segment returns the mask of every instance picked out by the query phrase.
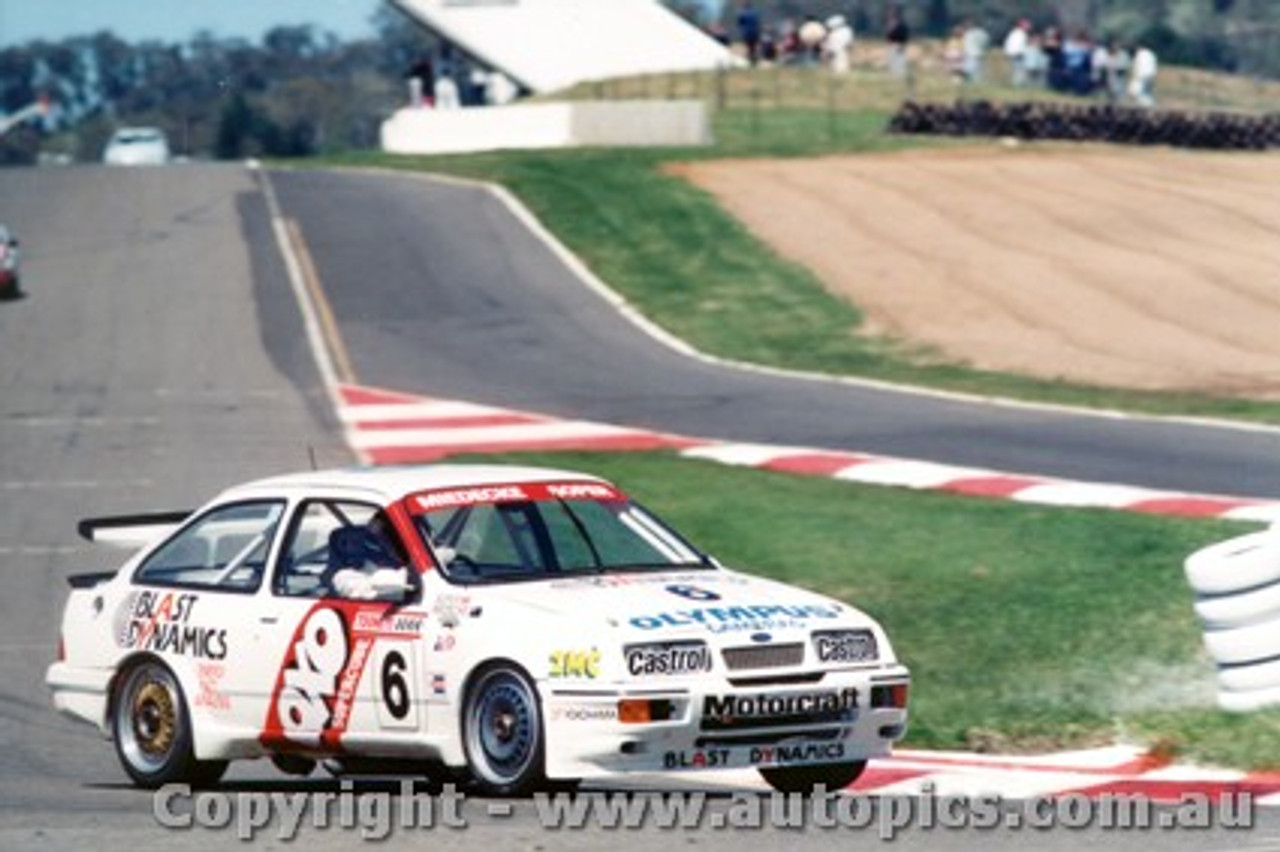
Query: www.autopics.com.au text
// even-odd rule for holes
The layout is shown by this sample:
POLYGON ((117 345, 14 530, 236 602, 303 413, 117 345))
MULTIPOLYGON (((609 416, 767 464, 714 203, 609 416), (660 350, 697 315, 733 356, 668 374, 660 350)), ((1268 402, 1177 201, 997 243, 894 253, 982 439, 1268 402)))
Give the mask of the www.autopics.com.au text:
MULTIPOLYGON (((904 830, 1114 830, 1249 829, 1254 825, 1255 803, 1247 791, 1217 796, 1190 792, 1174 803, 1160 803, 1139 794, 1068 794, 1012 800, 996 795, 943 796, 926 782, 917 796, 867 796, 816 788, 811 795, 743 792, 725 793, 594 792, 535 795, 530 802, 537 824, 546 830, 726 830, 776 828, 874 831, 881 840, 891 840, 904 830)), ((246 842, 267 833, 282 841, 294 840, 303 829, 356 831, 363 840, 383 839, 397 831, 464 830, 477 818, 497 820, 515 817, 519 803, 506 800, 470 800, 451 784, 435 794, 418 792, 412 780, 403 780, 394 791, 383 784, 369 787, 344 778, 333 792, 245 792, 193 791, 188 785, 168 784, 154 794, 153 815, 161 826, 171 829, 230 831, 246 842)))

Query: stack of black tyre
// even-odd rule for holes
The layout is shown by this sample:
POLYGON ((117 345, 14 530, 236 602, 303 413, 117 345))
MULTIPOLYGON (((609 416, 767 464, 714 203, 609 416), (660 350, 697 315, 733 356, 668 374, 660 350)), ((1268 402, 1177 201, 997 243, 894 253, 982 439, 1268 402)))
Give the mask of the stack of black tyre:
POLYGON ((999 103, 961 100, 951 104, 905 102, 891 120, 888 128, 893 133, 962 136, 1003 137, 1030 140, 1100 141, 1120 144, 1161 145, 1185 148, 1223 150, 1264 150, 1280 146, 1280 114, 1249 115, 1214 112, 1200 113, 1145 109, 1107 105, 1080 105, 1049 102, 999 103))

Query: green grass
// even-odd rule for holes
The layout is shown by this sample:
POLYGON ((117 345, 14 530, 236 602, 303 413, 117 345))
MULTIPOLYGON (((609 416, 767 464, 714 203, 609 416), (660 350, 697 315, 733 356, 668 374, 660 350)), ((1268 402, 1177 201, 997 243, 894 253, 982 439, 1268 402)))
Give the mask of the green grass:
POLYGON ((1080 746, 1123 739, 1215 764, 1268 768, 1280 765, 1280 712, 1236 717, 1214 710, 1214 668, 1204 651, 1181 561, 1207 543, 1248 532, 1248 526, 1091 510, 1050 508, 813 479, 685 460, 666 454, 598 454, 552 453, 486 458, 586 470, 611 479, 730 566, 807 587, 855 604, 882 621, 914 678, 909 746, 1024 751, 1080 746))
POLYGON ((886 135, 887 111, 753 107, 725 109, 716 116, 717 145, 707 149, 598 149, 546 152, 515 152, 460 156, 412 157, 363 153, 316 161, 322 165, 358 165, 441 173, 499 182, 509 188, 600 277, 662 327, 705 352, 730 359, 978 394, 1136 412, 1280 422, 1280 404, 1189 393, 1133 392, 974 370, 907 342, 862 333, 862 316, 857 307, 830 294, 808 270, 777 255, 724 211, 711 196, 663 170, 667 163, 733 156, 811 156, 841 152, 867 152, 961 143, 886 135))

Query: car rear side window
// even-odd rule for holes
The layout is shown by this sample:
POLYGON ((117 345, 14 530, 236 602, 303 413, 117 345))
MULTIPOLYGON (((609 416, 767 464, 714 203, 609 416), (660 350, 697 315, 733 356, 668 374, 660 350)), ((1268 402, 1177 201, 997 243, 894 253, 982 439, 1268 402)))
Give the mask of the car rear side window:
POLYGON ((135 582, 157 585, 204 588, 246 592, 254 591, 260 586, 268 555, 284 511, 284 503, 280 501, 251 501, 216 508, 186 526, 146 559, 134 573, 135 582))

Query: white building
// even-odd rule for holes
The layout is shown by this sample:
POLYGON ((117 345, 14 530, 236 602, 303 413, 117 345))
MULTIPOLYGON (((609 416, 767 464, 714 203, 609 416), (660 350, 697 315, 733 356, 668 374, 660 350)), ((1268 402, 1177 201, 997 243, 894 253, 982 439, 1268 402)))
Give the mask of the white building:
POLYGON ((533 93, 551 92, 586 81, 653 73, 714 69, 729 64, 731 55, 726 47, 655 0, 389 0, 397 8, 484 65, 502 72, 533 93))

